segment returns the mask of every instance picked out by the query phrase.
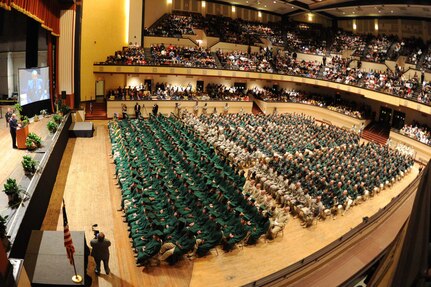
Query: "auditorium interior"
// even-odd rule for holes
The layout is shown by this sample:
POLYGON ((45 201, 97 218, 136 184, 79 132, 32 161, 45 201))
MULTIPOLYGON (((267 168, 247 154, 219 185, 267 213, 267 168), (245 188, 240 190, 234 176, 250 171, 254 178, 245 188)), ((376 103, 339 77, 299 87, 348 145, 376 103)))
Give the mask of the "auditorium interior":
POLYGON ((422 0, 103 0, 0 0, 0 148, 4 151, 0 159, 0 286, 355 286, 431 286, 431 166, 431 2, 422 0), (91 246, 104 240, 109 241, 109 268, 102 268, 91 246))

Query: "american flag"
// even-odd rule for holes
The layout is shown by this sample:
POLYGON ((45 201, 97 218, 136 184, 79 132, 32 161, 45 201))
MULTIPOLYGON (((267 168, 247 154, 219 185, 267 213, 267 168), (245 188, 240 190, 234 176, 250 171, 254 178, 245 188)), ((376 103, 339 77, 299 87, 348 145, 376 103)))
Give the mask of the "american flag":
POLYGON ((75 247, 74 247, 70 231, 69 230, 68 222, 67 218, 66 209, 63 201, 63 205, 62 212, 63 210, 64 229, 64 245, 66 249, 68 258, 69 258, 70 264, 72 264, 73 266, 74 260, 73 255, 75 251, 75 247))

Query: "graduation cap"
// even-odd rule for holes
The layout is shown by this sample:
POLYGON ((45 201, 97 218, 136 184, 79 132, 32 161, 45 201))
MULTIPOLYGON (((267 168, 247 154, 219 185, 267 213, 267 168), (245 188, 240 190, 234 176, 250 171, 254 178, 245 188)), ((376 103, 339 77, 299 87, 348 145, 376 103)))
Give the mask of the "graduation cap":
POLYGON ((143 186, 139 184, 136 186, 137 188, 142 190, 143 188, 143 186))
POLYGON ((163 236, 163 232, 159 230, 155 230, 153 233, 153 235, 156 235, 160 237, 163 236))
POLYGON ((181 217, 177 220, 180 222, 187 223, 187 220, 185 218, 181 217))
POLYGON ((218 216, 218 214, 215 210, 211 209, 209 211, 210 214, 216 217, 218 216))
POLYGON ((138 179, 134 178, 133 181, 135 183, 138 185, 141 183, 138 179))

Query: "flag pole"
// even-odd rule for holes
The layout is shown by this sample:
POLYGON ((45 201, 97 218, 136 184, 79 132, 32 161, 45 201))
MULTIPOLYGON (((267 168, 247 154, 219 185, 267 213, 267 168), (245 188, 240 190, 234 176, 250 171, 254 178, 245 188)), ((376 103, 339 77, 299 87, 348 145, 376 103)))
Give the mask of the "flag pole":
MULTIPOLYGON (((72 281, 77 284, 81 283, 83 280, 82 276, 78 274, 77 275, 76 266, 75 264, 73 252, 69 252, 69 249, 66 247, 68 255, 70 256, 70 260, 72 265, 73 265, 74 270, 74 274, 72 277, 72 281)), ((68 225, 67 222, 66 210, 65 206, 64 197, 63 200, 63 215, 65 223, 64 226, 68 225)), ((68 232, 71 232, 69 230, 67 226, 67 228, 68 232)), ((70 235, 70 233, 69 233, 69 237, 70 235)))
POLYGON ((77 284, 82 282, 83 280, 82 276, 78 274, 77 274, 74 258, 72 253, 72 263, 74 270, 75 275, 73 276, 72 277, 72 281, 77 284))

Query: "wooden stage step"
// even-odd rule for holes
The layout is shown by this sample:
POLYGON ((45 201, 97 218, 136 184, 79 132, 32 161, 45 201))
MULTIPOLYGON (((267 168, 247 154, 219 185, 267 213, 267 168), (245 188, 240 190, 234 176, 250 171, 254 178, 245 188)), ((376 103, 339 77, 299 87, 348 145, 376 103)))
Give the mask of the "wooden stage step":
POLYGON ((87 102, 86 105, 86 110, 85 119, 88 120, 106 120, 107 118, 107 112, 106 103, 104 102, 99 102, 95 101, 97 102, 93 102, 93 108, 91 113, 90 110, 90 102, 87 102))
POLYGON ((252 113, 256 115, 257 114, 263 114, 263 113, 259 106, 254 102, 253 101, 252 113))
POLYGON ((375 142, 381 144, 381 145, 385 145, 389 137, 389 134, 390 128, 384 125, 382 125, 378 123, 370 123, 364 130, 361 135, 361 137, 369 141, 375 142))

